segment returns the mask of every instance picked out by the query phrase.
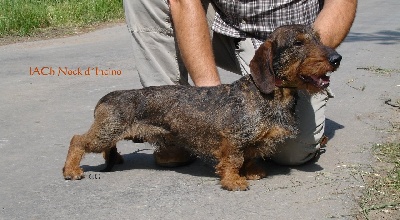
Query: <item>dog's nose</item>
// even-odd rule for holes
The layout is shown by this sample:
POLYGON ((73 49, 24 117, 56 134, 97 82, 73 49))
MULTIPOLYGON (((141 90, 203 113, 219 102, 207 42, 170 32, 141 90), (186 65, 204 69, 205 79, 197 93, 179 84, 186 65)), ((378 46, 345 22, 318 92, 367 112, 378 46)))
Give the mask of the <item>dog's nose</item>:
POLYGON ((342 56, 336 53, 334 54, 329 57, 329 61, 333 67, 334 66, 335 68, 339 67, 340 63, 341 59, 342 61, 342 56))

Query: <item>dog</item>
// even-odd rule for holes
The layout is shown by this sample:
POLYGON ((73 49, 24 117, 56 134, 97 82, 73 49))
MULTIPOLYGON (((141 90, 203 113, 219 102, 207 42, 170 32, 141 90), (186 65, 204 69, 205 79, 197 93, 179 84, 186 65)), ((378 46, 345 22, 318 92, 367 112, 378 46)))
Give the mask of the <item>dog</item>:
POLYGON ((140 142, 148 142, 160 148, 167 148, 174 145, 183 147, 195 155, 216 160, 215 172, 219 175, 222 188, 229 190, 249 190, 248 180, 260 179, 266 176, 264 169, 256 161, 261 157, 267 157, 275 151, 278 143, 282 143, 285 139, 295 137, 298 132, 296 121, 295 108, 298 90, 305 90, 312 94, 320 92, 329 85, 329 73, 333 72, 339 67, 342 57, 334 50, 322 44, 317 33, 310 26, 298 25, 290 25, 277 28, 257 50, 250 64, 251 73, 232 83, 211 87, 198 87, 171 85, 151 87, 135 90, 114 91, 101 98, 94 111, 94 123, 85 134, 72 136, 63 172, 64 179, 76 180, 84 178, 84 171, 80 167, 80 161, 85 153, 104 153, 107 166, 105 171, 111 170, 115 163, 121 163, 123 159, 116 150, 116 142, 125 139, 140 142))

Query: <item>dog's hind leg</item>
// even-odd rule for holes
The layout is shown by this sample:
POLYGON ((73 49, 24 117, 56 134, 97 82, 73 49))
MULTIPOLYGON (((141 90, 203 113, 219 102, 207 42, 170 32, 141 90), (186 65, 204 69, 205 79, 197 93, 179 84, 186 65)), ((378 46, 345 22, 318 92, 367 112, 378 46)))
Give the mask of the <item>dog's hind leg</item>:
POLYGON ((71 141, 64 168, 63 169, 63 174, 65 179, 78 180, 84 177, 83 171, 80 167, 80 163, 85 153, 96 153, 107 152, 107 157, 106 161, 107 165, 104 171, 110 171, 115 164, 124 161, 117 151, 116 144, 118 140, 119 135, 115 133, 112 129, 108 130, 109 129, 103 130, 97 128, 96 121, 88 132, 82 135, 74 135, 71 141))
POLYGON ((65 179, 73 179, 71 180, 82 179, 84 176, 83 171, 80 167, 80 161, 85 153, 95 153, 108 152, 109 155, 106 169, 111 170, 112 166, 117 162, 120 155, 117 153, 116 142, 124 138, 122 136, 126 129, 120 114, 119 115, 111 105, 99 105, 96 109, 94 122, 88 132, 82 135, 76 135, 72 138, 64 168, 63 169, 63 174, 65 179))
MULTIPOLYGON (((113 146, 113 147, 107 150, 103 151, 103 158, 105 159, 106 167, 105 169, 99 171, 102 172, 111 172, 114 165, 117 164, 122 164, 124 163, 124 159, 123 158, 119 153, 116 146, 113 146)), ((131 140, 135 143, 144 143, 144 142, 143 138, 138 137, 134 137, 128 136, 129 137, 124 137, 125 140, 131 140)))
POLYGON ((63 174, 65 179, 76 180, 78 180, 84 178, 84 172, 82 168, 80 168, 80 162, 85 152, 85 148, 84 146, 86 141, 85 140, 85 136, 79 135, 74 135, 72 139, 71 138, 70 146, 68 151, 67 158, 65 164, 63 168, 63 174))
POLYGON ((106 168, 102 170, 99 171, 101 172, 110 172, 115 164, 122 164, 124 163, 124 159, 123 158, 118 152, 116 146, 113 146, 112 148, 103 152, 103 157, 105 160, 106 164, 106 168))

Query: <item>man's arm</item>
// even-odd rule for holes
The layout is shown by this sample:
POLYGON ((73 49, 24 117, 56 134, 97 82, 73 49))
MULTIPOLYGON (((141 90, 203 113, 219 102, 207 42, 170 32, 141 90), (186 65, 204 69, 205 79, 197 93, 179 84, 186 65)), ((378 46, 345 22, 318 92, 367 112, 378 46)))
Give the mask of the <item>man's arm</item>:
POLYGON ((196 86, 212 86, 220 84, 220 80, 216 66, 212 49, 211 40, 205 13, 200 0, 169 0, 170 8, 177 41, 183 61, 192 79, 196 86))
POLYGON ((325 0, 323 8, 314 23, 314 28, 320 35, 322 43, 330 47, 335 48, 339 46, 349 32, 355 17, 357 4, 357 0, 325 0))

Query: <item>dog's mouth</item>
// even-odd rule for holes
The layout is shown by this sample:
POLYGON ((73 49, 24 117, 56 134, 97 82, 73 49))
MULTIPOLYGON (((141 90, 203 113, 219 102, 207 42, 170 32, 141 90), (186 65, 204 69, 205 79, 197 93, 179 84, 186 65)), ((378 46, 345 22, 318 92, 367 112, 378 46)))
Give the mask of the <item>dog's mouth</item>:
POLYGON ((314 76, 300 75, 300 77, 303 81, 307 83, 311 83, 315 86, 319 88, 325 88, 329 86, 330 82, 330 77, 327 73, 327 75, 318 76, 314 76))

